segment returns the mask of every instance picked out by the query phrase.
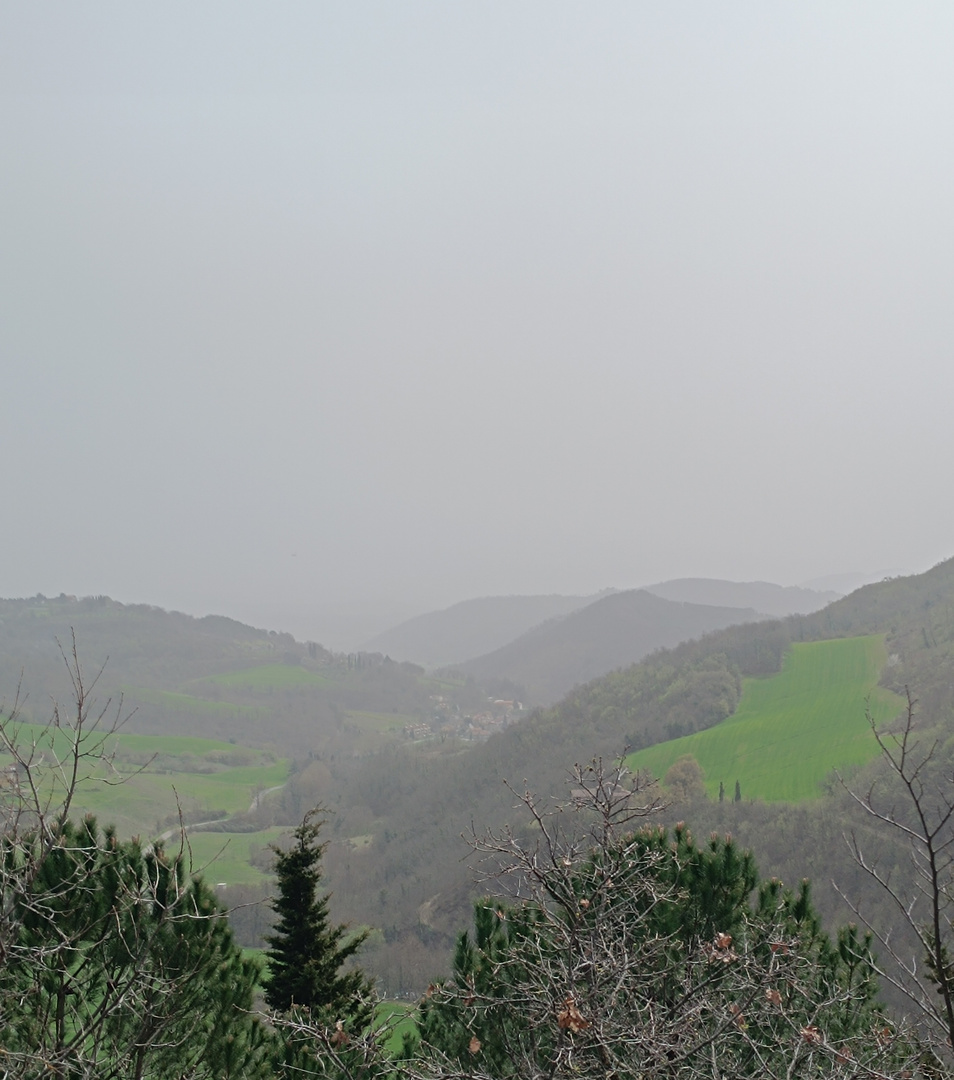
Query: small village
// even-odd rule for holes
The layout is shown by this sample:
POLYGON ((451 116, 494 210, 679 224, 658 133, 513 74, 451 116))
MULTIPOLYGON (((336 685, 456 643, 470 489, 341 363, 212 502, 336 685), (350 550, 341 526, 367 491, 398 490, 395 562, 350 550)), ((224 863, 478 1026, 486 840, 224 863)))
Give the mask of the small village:
POLYGON ((433 708, 430 720, 404 726, 403 733, 406 739, 414 741, 435 738, 445 739, 451 737, 471 742, 482 742, 517 721, 525 711, 522 703, 514 700, 487 698, 487 709, 480 712, 469 714, 462 713, 457 705, 440 694, 430 696, 433 708))

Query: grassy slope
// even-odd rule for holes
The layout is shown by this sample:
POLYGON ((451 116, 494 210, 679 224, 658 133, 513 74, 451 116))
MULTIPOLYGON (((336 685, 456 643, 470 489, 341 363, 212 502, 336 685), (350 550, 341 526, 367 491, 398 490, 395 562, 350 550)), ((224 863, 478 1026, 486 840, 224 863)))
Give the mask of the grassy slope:
POLYGON ((184 693, 151 689, 131 686, 125 686, 121 688, 125 697, 133 701, 165 706, 171 709, 187 712, 219 714, 227 716, 238 713, 254 716, 265 716, 262 709, 220 701, 211 701, 184 693))
POLYGON ((690 753, 704 770, 708 795, 717 797, 720 780, 725 784, 727 799, 732 797, 736 780, 740 781, 743 798, 797 801, 821 796, 821 784, 832 769, 862 764, 877 756, 877 748, 865 717, 866 698, 875 721, 882 723, 894 718, 904 704, 898 696, 877 686, 880 671, 886 659, 883 635, 794 644, 787 654, 781 672, 772 677, 745 679, 742 699, 734 715, 712 728, 632 754, 626 764, 662 776, 679 757, 690 753))
MULTIPOLYGON (((213 884, 223 882, 229 885, 257 884, 265 880, 265 875, 251 864, 252 853, 277 841, 290 830, 286 827, 277 826, 254 833, 244 834, 231 834, 208 832, 189 832, 188 838, 193 870, 200 873, 213 884)), ((169 844, 177 844, 179 839, 175 836, 169 844)))
POLYGON ((297 667, 284 664, 267 664, 232 672, 211 676, 201 681, 213 683, 226 687, 246 688, 253 691, 277 690, 305 686, 321 686, 329 684, 329 679, 319 674, 297 667))
MULTIPOLYGON (((137 834, 149 838, 160 830, 160 825, 177 815, 177 800, 190 820, 224 813, 231 814, 247 811, 257 792, 283 784, 288 774, 288 763, 269 754, 216 740, 178 736, 149 736, 125 733, 107 739, 107 748, 116 748, 115 770, 94 761, 83 763, 81 783, 73 813, 94 813, 102 824, 114 824, 121 836, 137 834), (137 772, 137 761, 148 761, 153 754, 156 758, 137 772)), ((25 724, 19 728, 23 741, 35 739, 46 763, 51 761, 50 733, 42 726, 25 724)), ((45 789, 59 794, 63 784, 47 763, 38 772, 45 789)), ((53 731, 53 752, 63 760, 69 749, 65 730, 53 731)))

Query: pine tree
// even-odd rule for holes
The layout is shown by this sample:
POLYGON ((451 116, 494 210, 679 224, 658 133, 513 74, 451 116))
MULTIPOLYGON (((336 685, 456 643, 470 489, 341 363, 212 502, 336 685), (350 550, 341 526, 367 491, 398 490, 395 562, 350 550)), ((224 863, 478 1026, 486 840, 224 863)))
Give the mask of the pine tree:
POLYGON ((275 848, 279 896, 271 903, 279 918, 273 934, 267 938, 269 975, 265 981, 265 999, 271 1007, 282 1013, 299 1006, 314 1012, 325 1012, 331 1019, 352 1020, 356 1026, 366 1024, 372 1018, 371 985, 360 969, 341 973, 341 965, 356 953, 368 935, 368 930, 349 935, 347 925, 329 924, 328 895, 320 893, 321 873, 320 863, 327 844, 318 840, 323 823, 321 807, 309 812, 294 832, 294 843, 288 851, 275 848))
POLYGON ((67 819, 56 827, 56 844, 31 867, 26 861, 36 849, 36 834, 0 838, 8 905, 0 917, 0 939, 8 949, 0 970, 0 1053, 7 1076, 129 1076, 202 1080, 265 1077, 270 1035, 252 1011, 259 964, 243 957, 212 889, 157 844, 144 851, 137 840, 120 841, 111 827, 102 833, 91 816, 78 823, 67 819))

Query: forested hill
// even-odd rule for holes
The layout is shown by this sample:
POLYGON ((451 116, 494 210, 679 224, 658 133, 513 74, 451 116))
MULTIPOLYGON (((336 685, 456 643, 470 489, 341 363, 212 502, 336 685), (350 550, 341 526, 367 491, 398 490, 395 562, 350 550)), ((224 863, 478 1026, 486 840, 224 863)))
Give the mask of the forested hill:
POLYGON ((74 630, 81 656, 92 673, 106 662, 102 686, 111 690, 128 683, 158 690, 214 672, 223 672, 282 659, 286 652, 307 656, 307 647, 296 642, 292 635, 265 631, 219 615, 199 618, 143 604, 123 604, 105 596, 79 598, 64 595, 51 599, 40 595, 27 599, 0 599, 0 683, 7 697, 21 677, 37 708, 45 709, 51 696, 58 699, 69 697, 70 685, 57 643, 68 651, 74 630))
MULTIPOLYGON (((889 662, 882 680, 896 690, 911 685, 926 721, 950 725, 954 712, 954 563, 953 559, 922 575, 872 584, 814 614, 727 627, 577 687, 559 703, 518 720, 483 744, 401 737, 402 726, 431 714, 437 696, 451 709, 479 688, 430 678, 410 664, 363 664, 362 658, 333 657, 291 639, 224 620, 202 620, 104 600, 35 599, 0 602, 0 673, 8 705, 22 665, 31 708, 46 716, 50 694, 70 698, 54 637, 68 644, 71 626, 76 628, 82 655, 93 665, 110 656, 100 698, 116 689, 139 689, 137 722, 175 723, 190 734, 251 733, 272 743, 281 740, 299 760, 275 805, 293 820, 319 799, 332 808, 335 843, 328 851, 328 883, 347 918, 383 930, 374 968, 392 987, 421 989, 443 972, 456 933, 467 923, 474 883, 460 835, 509 823, 522 831, 527 816, 503 781, 539 792, 546 803, 567 796, 566 776, 573 763, 605 758, 714 725, 736 710, 745 677, 777 672, 791 643, 865 634, 884 634, 889 662)), ((811 807, 703 804, 673 808, 699 831, 717 828, 756 846, 763 873, 815 878, 820 891, 847 872, 830 861, 843 856, 842 823, 847 809, 831 794, 811 807)))
POLYGON ((733 626, 658 653, 629 668, 609 674, 575 690, 556 706, 536 713, 525 724, 498 737, 500 742, 512 741, 505 754, 519 768, 523 763, 517 747, 526 740, 534 743, 543 735, 566 762, 568 750, 573 757, 618 753, 624 744, 637 748, 713 725, 733 711, 741 678, 777 672, 790 643, 884 632, 891 661, 881 681, 896 690, 915 685, 923 703, 937 709, 954 707, 954 680, 949 677, 954 650, 954 560, 950 559, 923 574, 871 584, 813 614, 733 626))
POLYGON ((824 591, 796 586, 783 586, 766 582, 735 582, 716 579, 696 578, 680 578, 648 586, 646 590, 665 599, 688 603, 747 608, 751 608, 770 617, 782 617, 792 614, 809 614, 840 598, 844 594, 828 590, 824 591))
POLYGON ((496 649, 546 620, 562 616, 591 604, 605 593, 584 596, 542 595, 485 597, 463 601, 445 609, 416 616, 376 636, 364 645, 367 651, 384 653, 393 659, 410 661, 432 668, 453 665, 496 649))
POLYGON ((46 722, 54 700, 66 705, 73 696, 62 649, 69 653, 74 633, 87 684, 98 676, 94 697, 100 709, 111 700, 110 718, 122 702, 122 715, 131 714, 126 730, 151 735, 192 735, 275 748, 284 756, 365 754, 402 739, 405 725, 419 725, 432 719, 438 694, 447 713, 462 716, 485 709, 486 695, 478 687, 429 681, 421 668, 366 654, 332 654, 314 642, 297 642, 290 634, 261 630, 218 615, 200 618, 145 605, 126 605, 105 597, 38 597, 0 601, 0 707, 11 708, 21 685, 20 712, 24 719, 46 722))
POLYGON ((577 685, 585 683, 615 669, 635 663, 656 649, 671 646, 723 627, 764 618, 756 610, 688 603, 664 599, 645 590, 630 590, 609 595, 581 609, 537 627, 496 651, 458 665, 458 669, 483 681, 502 680, 522 687, 527 702, 536 705, 553 703, 577 685))

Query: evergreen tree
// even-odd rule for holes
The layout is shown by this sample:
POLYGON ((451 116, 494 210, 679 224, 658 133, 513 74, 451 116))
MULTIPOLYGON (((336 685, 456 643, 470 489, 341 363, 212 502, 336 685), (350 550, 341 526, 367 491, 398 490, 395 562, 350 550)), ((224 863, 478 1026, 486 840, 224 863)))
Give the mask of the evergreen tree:
POLYGON ((268 1004, 280 1013, 299 1008, 324 1013, 332 1021, 350 1019, 356 1028, 370 1021, 373 1006, 371 984, 360 970, 341 972, 342 964, 356 953, 368 935, 367 930, 348 935, 347 925, 330 925, 327 894, 320 893, 321 873, 320 863, 327 844, 318 842, 324 819, 314 820, 323 810, 319 807, 309 812, 293 833, 294 843, 287 851, 274 847, 279 894, 272 905, 279 918, 273 934, 267 938, 269 975, 265 981, 265 997, 268 1004))
POLYGON ((0 940, 5 954, 0 969, 0 1054, 7 1076, 125 1076, 163 1080, 188 1076, 193 1080, 268 1076, 269 1034, 252 1012, 258 964, 244 958, 211 889, 198 877, 189 876, 178 857, 168 857, 159 845, 143 850, 137 840, 120 842, 111 828, 101 834, 93 817, 76 824, 67 819, 55 829, 55 844, 35 863, 36 833, 0 838, 0 860, 5 870, 4 909, 0 915, 0 940))

